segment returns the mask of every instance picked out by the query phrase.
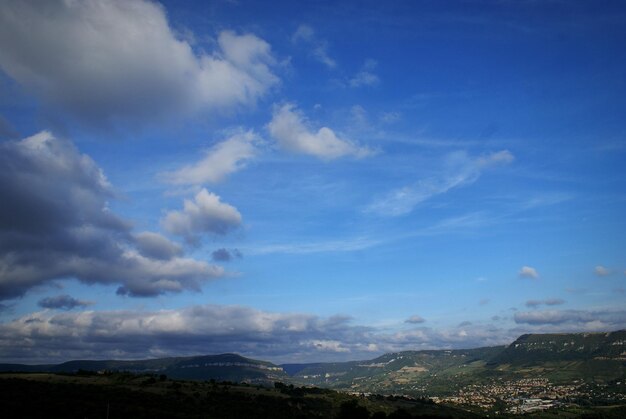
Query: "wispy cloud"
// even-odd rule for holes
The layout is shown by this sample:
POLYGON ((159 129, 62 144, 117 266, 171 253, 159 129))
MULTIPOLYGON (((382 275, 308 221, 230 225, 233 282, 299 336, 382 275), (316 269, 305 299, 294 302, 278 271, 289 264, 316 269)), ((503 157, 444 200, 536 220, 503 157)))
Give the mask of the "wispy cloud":
POLYGON ((330 69, 336 68, 336 61, 332 58, 330 56, 328 52, 328 42, 325 40, 318 37, 312 27, 308 25, 302 24, 297 29, 292 36, 292 43, 305 45, 309 50, 310 56, 330 69))
POLYGON ((161 174, 160 178, 169 183, 179 185, 200 185, 208 183, 216 183, 221 181, 227 176, 243 168, 248 161, 256 156, 257 150, 254 143, 259 141, 259 137, 251 131, 236 134, 220 142, 205 152, 204 158, 193 164, 185 166, 175 171, 161 174))
POLYGON ((365 86, 374 86, 379 84, 380 80, 378 76, 374 72, 378 64, 375 60, 369 59, 365 61, 362 67, 349 81, 349 86, 355 88, 365 86))
POLYGON ((474 183, 480 176, 484 170, 497 166, 511 163, 514 159, 512 153, 507 150, 504 150, 477 157, 470 157, 464 152, 449 153, 446 157, 443 169, 440 174, 425 178, 412 185, 394 190, 385 197, 374 202, 367 207, 366 212, 374 213, 383 216, 400 216, 411 212, 419 204, 435 196, 443 194, 455 188, 474 183))
POLYGON ((263 255, 264 254, 280 253, 287 254, 306 254, 332 252, 348 252, 361 250, 377 246, 383 243, 383 241, 364 237, 355 237, 353 238, 301 243, 263 244, 248 248, 247 253, 263 255))

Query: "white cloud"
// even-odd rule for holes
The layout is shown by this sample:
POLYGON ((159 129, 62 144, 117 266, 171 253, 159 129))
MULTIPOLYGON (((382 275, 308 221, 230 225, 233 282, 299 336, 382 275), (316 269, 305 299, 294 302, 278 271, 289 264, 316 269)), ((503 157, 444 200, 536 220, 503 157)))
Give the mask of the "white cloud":
POLYGON ((513 155, 507 149, 482 156, 472 158, 464 152, 458 152, 447 154, 443 169, 439 175, 428 177, 419 181, 415 184, 394 190, 386 196, 374 202, 367 207, 365 211, 384 216, 399 216, 409 213, 419 204, 435 196, 445 193, 454 188, 474 183, 480 176, 483 171, 496 166, 511 163, 514 159, 513 155))
POLYGON ((270 70, 275 62, 269 44, 254 35, 238 35, 229 31, 220 32, 217 42, 218 48, 212 53, 198 52, 185 40, 179 38, 170 27, 163 7, 155 2, 142 0, 30 1, 8 0, 0 8, 0 69, 52 106, 59 105, 88 122, 97 123, 163 118, 201 110, 219 110, 239 105, 251 105, 280 80, 270 70))
POLYGON ((210 233, 222 235, 240 226, 242 221, 241 215, 236 208, 228 204, 222 202, 219 196, 209 192, 203 188, 196 195, 193 201, 185 199, 183 211, 171 211, 167 213, 161 222, 164 229, 173 234, 184 236, 188 239, 193 240, 200 234, 205 233, 210 233))
POLYGON ((206 183, 215 183, 219 182, 229 175, 241 169, 245 166, 246 162, 256 156, 257 152, 254 143, 259 138, 251 131, 236 134, 228 138, 217 144, 207 151, 205 157, 197 163, 185 166, 176 171, 162 174, 162 178, 167 182, 179 185, 200 185, 206 183))
POLYGON ((268 125, 269 132, 282 148, 294 152, 312 155, 325 160, 330 160, 345 156, 351 156, 359 158, 374 154, 369 148, 360 146, 350 140, 339 138, 331 128, 323 127, 316 132, 309 128, 307 118, 292 104, 286 104, 275 109, 272 119, 268 125))
POLYGON ((612 272, 611 270, 601 265, 599 265, 595 267, 594 270, 595 275, 600 276, 607 276, 611 274, 612 272))
POLYGON ((535 268, 527 266, 523 266, 518 273, 519 277, 524 278, 536 279, 539 278, 539 275, 535 268))
POLYGON ((328 55, 328 43, 324 40, 318 39, 313 28, 308 25, 302 24, 297 29, 291 39, 294 44, 304 44, 310 48, 309 54, 316 60, 331 69, 336 67, 336 61, 328 55))

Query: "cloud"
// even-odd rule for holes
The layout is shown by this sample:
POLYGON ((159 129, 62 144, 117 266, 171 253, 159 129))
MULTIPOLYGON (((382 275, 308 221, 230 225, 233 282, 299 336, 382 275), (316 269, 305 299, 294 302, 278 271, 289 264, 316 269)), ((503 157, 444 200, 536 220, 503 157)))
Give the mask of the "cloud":
POLYGON ((612 271, 609 269, 601 265, 599 265, 594 268, 594 272, 596 276, 601 276, 599 277, 607 276, 611 275, 612 271))
POLYGON ((293 44, 303 44, 310 48, 309 52, 312 57, 317 61, 332 69, 336 67, 336 61, 329 56, 327 49, 328 49, 328 45, 326 41, 318 38, 317 37, 314 30, 310 26, 302 24, 296 30, 291 39, 293 44))
POLYGON ((349 317, 339 315, 324 318, 306 313, 281 313, 265 311, 243 306, 197 305, 183 308, 162 310, 126 310, 59 312, 47 310, 32 313, 0 323, 0 357, 7 362, 57 362, 80 358, 103 359, 133 359, 137 358, 194 355, 213 353, 237 352, 247 356, 280 362, 332 361, 362 359, 370 359, 384 353, 406 350, 468 348, 509 344, 521 334, 544 330, 616 330, 626 325, 626 311, 609 311, 587 312, 581 311, 516 313, 515 320, 518 325, 515 329, 505 329, 491 325, 463 323, 450 329, 434 329, 426 327, 417 327, 393 333, 352 324, 349 317))
POLYGON ((152 232, 143 232, 135 235, 135 244, 140 254, 146 257, 162 260, 169 260, 182 254, 182 249, 180 245, 172 242, 160 234, 152 232))
POLYGON ((125 359, 206 354, 211 353, 238 352, 246 356, 283 362, 327 361, 371 359, 385 352, 440 348, 465 348, 510 343, 516 336, 501 329, 482 326, 438 330, 422 327, 395 333, 384 333, 371 328, 352 324, 349 317, 338 315, 324 318, 306 313, 275 313, 242 306, 197 305, 184 308, 152 311, 116 310, 106 311, 52 312, 47 310, 28 314, 0 324, 0 357, 8 362, 50 362, 81 358, 104 359, 108 358, 125 359))
POLYGON ((292 104, 286 104, 275 109, 272 119, 268 125, 269 132, 282 148, 292 152, 312 155, 324 160, 330 160, 346 156, 361 158, 373 154, 372 150, 358 145, 350 140, 339 138, 331 128, 323 127, 314 133, 308 126, 308 122, 303 114, 292 104))
POLYGON ((229 249, 221 248, 212 252, 212 261, 227 262, 232 260, 235 258, 242 258, 243 256, 241 252, 237 249, 227 250, 229 249))
POLYGON ((413 315, 404 321, 406 322, 404 323, 415 324, 423 323, 426 321, 425 319, 418 315, 413 315))
POLYGON ((518 312, 514 314, 514 319, 517 324, 527 324, 535 326, 552 326, 569 327, 569 330, 616 330, 626 327, 626 311, 622 310, 598 310, 594 311, 584 310, 547 310, 543 311, 538 311, 518 312))
POLYGON ((131 358, 151 356, 184 355, 231 352, 253 355, 258 357, 293 356, 312 359, 335 354, 339 347, 353 353, 366 345, 368 329, 349 325, 349 318, 338 316, 323 318, 308 314, 296 313, 275 313, 239 306, 202 305, 173 310, 143 311, 122 310, 112 311, 89 311, 54 313, 46 311, 32 313, 6 323, 0 323, 0 355, 1 359, 50 360, 63 356, 63 360, 80 357, 103 358, 131 358))
POLYGON ((59 309, 70 310, 77 307, 84 307, 93 304, 89 302, 76 299, 66 294, 67 295, 61 295, 54 297, 49 297, 41 299, 38 303, 39 306, 43 308, 55 309, 59 309))
POLYGON ((539 278, 539 275, 535 268, 527 266, 523 266, 520 270, 518 274, 520 278, 524 278, 537 279, 539 278))
POLYGON ((380 81, 379 77, 373 72, 377 66, 377 62, 371 59, 367 59, 364 64, 360 71, 356 73, 354 77, 349 80, 349 85, 354 88, 358 87, 367 86, 372 86, 377 85, 380 81))
POLYGON ((242 169, 249 160, 256 156, 257 151, 253 143, 259 139, 251 130, 247 132, 236 134, 217 144, 210 149, 206 151, 204 158, 195 164, 185 166, 177 171, 165 173, 160 176, 168 183, 179 185, 199 185, 207 183, 216 183, 221 181, 227 176, 237 171, 242 169))
POLYGON ((525 305, 528 307, 537 307, 541 305, 546 305, 550 306, 561 305, 565 303, 565 300, 554 298, 552 299, 540 300, 530 300, 526 301, 525 305))
POLYGON ((170 233, 183 236, 192 241, 196 239, 199 234, 208 233, 219 235, 224 235, 230 231, 240 226, 242 222, 242 217, 235 207, 222 202, 219 196, 209 192, 205 188, 198 192, 193 200, 184 200, 184 206, 182 211, 171 211, 167 213, 161 222, 164 229, 170 233))
POLYGON ((86 122, 98 124, 122 121, 154 120, 204 110, 212 111, 253 104, 280 80, 271 70, 275 62, 269 44, 254 35, 222 31, 217 38, 217 48, 211 53, 206 53, 177 36, 169 25, 164 8, 156 2, 141 0, 66 1, 54 0, 44 2, 8 0, 0 8, 0 69, 54 108, 60 106, 86 122))
POLYGON ((425 178, 414 184, 397 189, 371 204, 366 208, 366 212, 374 213, 383 216, 400 216, 411 212, 419 204, 433 197, 447 192, 452 189, 471 184, 478 180, 483 171, 494 167, 511 163, 515 157, 507 150, 502 150, 478 157, 470 157, 464 152, 455 152, 447 155, 444 163, 444 167, 438 175, 425 178))
POLYGON ((0 300, 19 297, 33 287, 46 284, 53 280, 75 278, 86 283, 118 284, 127 294, 146 296, 185 290, 199 290, 203 282, 223 275, 223 269, 200 261, 180 257, 175 245, 152 233, 132 235, 130 223, 114 214, 108 207, 107 201, 115 198, 115 193, 102 171, 90 157, 79 152, 72 143, 58 139, 45 131, 23 140, 0 142, 0 219, 0 300))

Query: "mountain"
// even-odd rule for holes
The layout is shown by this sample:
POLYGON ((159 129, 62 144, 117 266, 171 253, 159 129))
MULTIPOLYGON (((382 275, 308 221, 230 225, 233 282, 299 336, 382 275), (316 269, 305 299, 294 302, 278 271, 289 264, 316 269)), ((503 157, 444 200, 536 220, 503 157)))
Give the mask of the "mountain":
POLYGON ((329 363, 289 364, 279 365, 231 354, 126 361, 108 360, 100 361, 78 360, 55 365, 0 364, 0 371, 73 373, 81 370, 163 374, 175 379, 210 380, 272 384, 275 380, 296 385, 318 386, 356 392, 387 394, 404 394, 414 396, 444 397, 466 392, 468 387, 479 385, 489 386, 516 385, 524 380, 534 379, 553 385, 597 385, 620 394, 626 394, 626 330, 606 333, 533 334, 523 335, 509 345, 461 350, 436 350, 406 351, 386 354, 370 360, 329 363))
POLYGON ((100 361, 90 360, 75 360, 56 365, 38 365, 0 364, 0 371, 32 372, 74 373, 81 370, 90 371, 124 371, 141 374, 146 373, 163 374, 175 379, 206 380, 212 379, 224 381, 261 383, 272 383, 276 381, 284 381, 288 376, 280 367, 269 362, 246 358, 236 354, 222 354, 218 355, 166 358, 130 361, 104 360, 100 361))
POLYGON ((521 336, 509 346, 490 347, 465 350, 441 350, 407 351, 389 354, 367 361, 338 363, 288 364, 283 366, 295 383, 370 393, 393 394, 397 393, 418 396, 444 396, 456 394, 469 386, 482 385, 491 385, 495 382, 505 382, 513 386, 522 380, 536 379, 543 380, 550 385, 559 385, 589 383, 605 386, 618 386, 617 392, 626 392, 622 383, 626 381, 626 330, 606 333, 530 334, 521 336))

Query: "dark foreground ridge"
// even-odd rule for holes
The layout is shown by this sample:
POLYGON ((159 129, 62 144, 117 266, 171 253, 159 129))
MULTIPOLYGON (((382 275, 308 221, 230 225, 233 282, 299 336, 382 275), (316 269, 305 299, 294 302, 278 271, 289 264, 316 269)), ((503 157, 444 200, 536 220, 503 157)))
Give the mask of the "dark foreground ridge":
POLYGON ((64 375, 43 373, 26 373, 21 375, 5 373, 0 375, 0 389, 3 417, 114 418, 235 418, 239 419, 270 418, 364 418, 475 418, 480 416, 458 409, 438 405, 426 400, 412 400, 394 397, 379 397, 359 398, 330 390, 315 388, 299 388, 278 383, 273 387, 267 387, 212 381, 180 381, 168 379, 164 376, 138 375, 126 373, 64 375))

